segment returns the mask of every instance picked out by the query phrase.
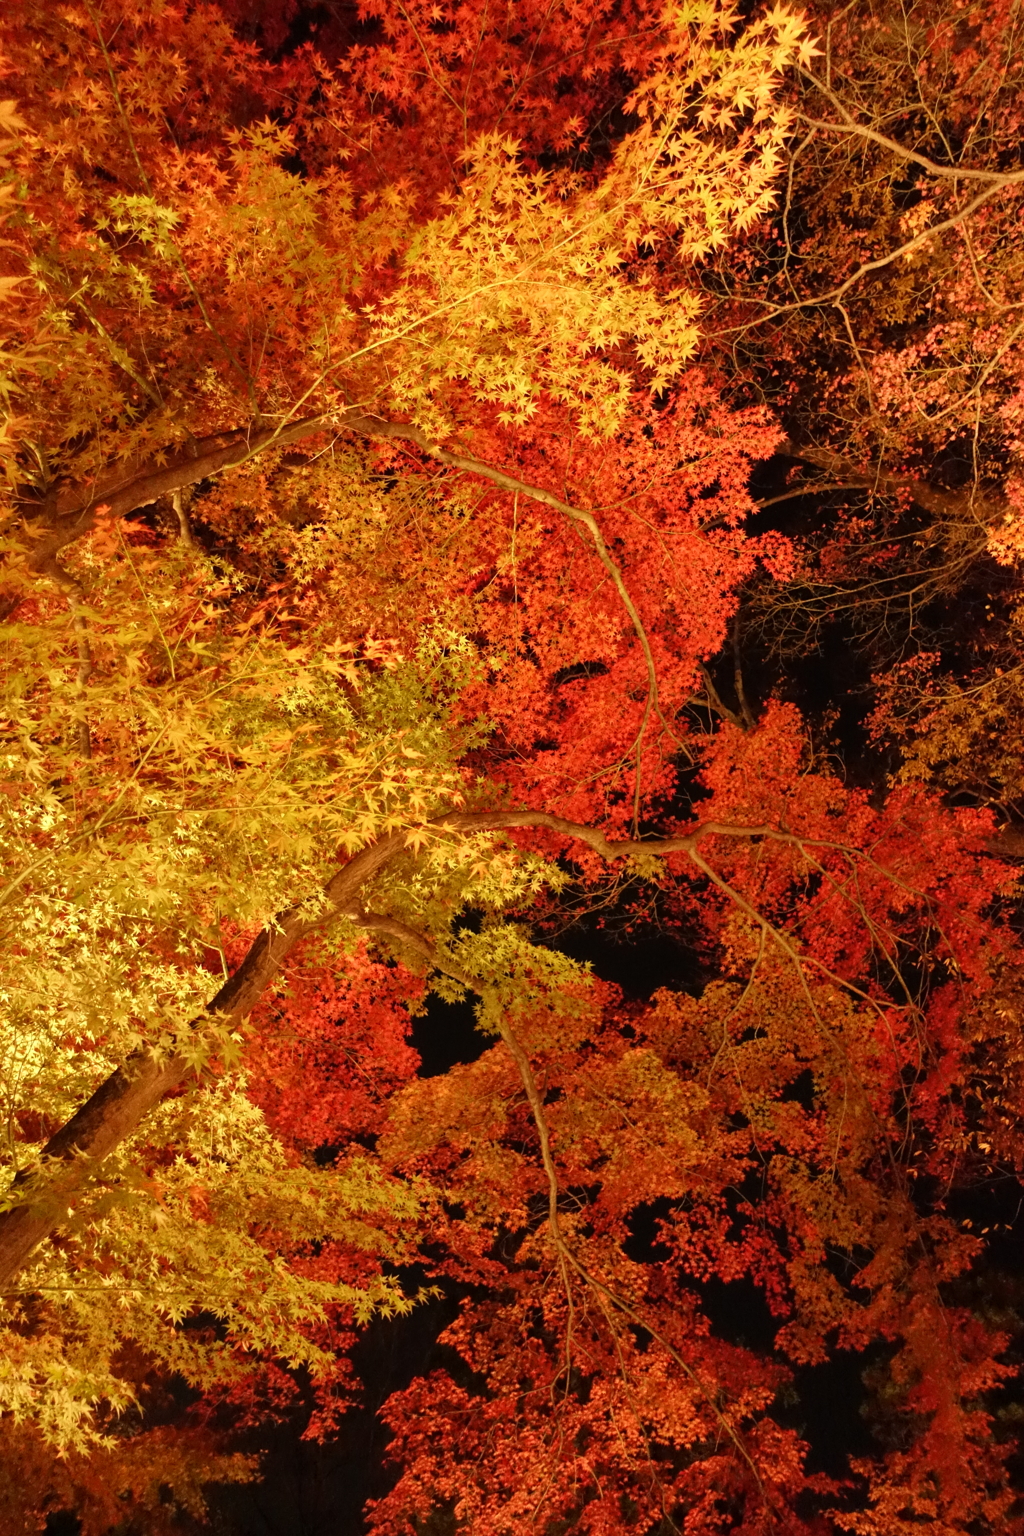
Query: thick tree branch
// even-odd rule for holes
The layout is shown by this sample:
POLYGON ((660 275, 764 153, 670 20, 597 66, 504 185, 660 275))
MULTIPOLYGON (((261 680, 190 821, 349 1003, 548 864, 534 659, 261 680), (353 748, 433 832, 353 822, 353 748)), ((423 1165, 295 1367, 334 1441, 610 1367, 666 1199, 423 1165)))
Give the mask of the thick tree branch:
MULTIPOLYGON (((141 1049, 116 1069, 44 1147, 42 1169, 18 1177, 24 1202, 0 1214, 0 1290, 5 1289, 55 1223, 54 1193, 64 1202, 86 1183, 100 1162, 137 1129, 145 1117, 167 1093, 183 1084, 194 1072, 193 1062, 181 1053, 161 1059, 141 1049)), ((404 834, 396 831, 355 855, 324 886, 321 912, 311 919, 307 908, 290 908, 259 934, 239 967, 213 997, 193 1027, 200 1031, 213 1015, 226 1024, 239 1024, 247 1017, 297 942, 349 907, 360 888, 404 847, 404 834)))
POLYGON ((127 461, 86 484, 67 484, 44 496, 24 496, 16 508, 28 533, 24 543, 28 567, 36 575, 47 576, 64 586, 71 579, 56 560, 60 552, 93 529, 101 505, 116 518, 242 463, 269 449, 283 447, 332 426, 325 417, 310 417, 274 428, 243 428, 198 439, 160 464, 152 459, 127 461))

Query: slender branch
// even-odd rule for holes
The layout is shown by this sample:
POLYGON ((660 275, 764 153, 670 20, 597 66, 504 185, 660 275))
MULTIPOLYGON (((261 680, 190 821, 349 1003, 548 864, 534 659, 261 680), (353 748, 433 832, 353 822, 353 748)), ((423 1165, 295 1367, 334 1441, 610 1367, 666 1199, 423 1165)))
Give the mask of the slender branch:
POLYGON ((809 71, 799 68, 800 75, 825 96, 845 120, 842 124, 823 120, 818 120, 801 113, 794 114, 798 120, 815 129, 861 137, 889 150, 898 157, 920 166, 932 176, 941 179, 978 181, 999 186, 1018 185, 1024 182, 1024 171, 1010 172, 988 171, 967 167, 944 165, 855 120, 841 100, 828 86, 809 71))
POLYGON ((740 637, 740 610, 738 605, 733 617, 731 631, 731 642, 733 654, 733 674, 734 688, 739 705, 744 727, 749 730, 753 729, 756 722, 747 697, 742 667, 740 637))
MULTIPOLYGON (((809 480, 802 480, 783 493, 769 498, 756 501, 755 505, 760 510, 800 497, 824 495, 835 492, 864 488, 864 478, 851 481, 829 482, 809 480)), ((796 456, 796 452, 788 443, 776 451, 796 456)))
MULTIPOLYGON (((181 251, 176 243, 169 239, 168 244, 177 265, 196 304, 204 323, 224 353, 230 366, 235 370, 241 379, 249 401, 250 408, 255 415, 258 409, 253 379, 211 317, 201 294, 195 284, 181 251)), ((99 20, 89 1, 84 0, 85 8, 92 21, 104 59, 107 73, 118 114, 121 120, 143 188, 149 196, 153 195, 152 185, 140 155, 131 123, 123 102, 115 70, 99 20)))
MULTIPOLYGON (((808 298, 777 304, 769 300, 759 301, 765 311, 764 319, 773 320, 780 316, 802 310, 828 305, 838 306, 838 302, 865 276, 872 272, 884 269, 900 258, 908 256, 939 234, 957 227, 1003 189, 1003 184, 997 181, 980 192, 968 203, 943 220, 931 225, 881 256, 861 263, 844 281, 828 291, 808 298)), ((752 321, 729 330, 745 331, 761 321, 752 321)))
MULTIPOLYGON (((494 1011, 499 1035, 516 1066, 528 1102, 538 1139, 541 1160, 548 1187, 548 1228, 571 1307, 568 1271, 573 1270, 585 1284, 653 1337, 696 1388, 749 1469, 766 1507, 771 1507, 766 1488, 743 1439, 719 1407, 715 1393, 650 1319, 587 1268, 562 1232, 559 1211, 559 1182, 543 1100, 528 1054, 498 1007, 494 1011)), ((357 925, 387 934, 427 957, 436 970, 454 978, 485 999, 495 995, 480 978, 468 975, 438 951, 425 936, 403 923, 381 914, 359 911, 352 914, 357 925)))
POLYGON ((65 593, 74 629, 79 663, 75 683, 78 711, 76 728, 79 750, 83 758, 90 759, 92 755, 89 725, 85 711, 84 692, 92 672, 92 656, 87 623, 82 610, 84 592, 78 580, 52 556, 39 567, 39 574, 52 580, 65 593))
POLYGON ((452 452, 434 443, 419 427, 389 422, 381 422, 377 435, 410 441, 442 463, 485 478, 505 490, 549 506, 587 530, 599 560, 608 573, 640 643, 647 669, 648 689, 635 747, 636 769, 634 792, 634 827, 638 826, 641 788, 642 744, 650 714, 655 713, 664 727, 673 735, 659 707, 658 680, 652 648, 641 617, 627 589, 619 567, 609 551, 600 527, 592 512, 574 506, 546 489, 529 484, 478 458, 452 452))
POLYGON ((117 468, 88 487, 67 487, 53 498, 22 501, 22 511, 27 521, 41 520, 50 527, 48 537, 32 539, 26 551, 28 567, 39 574, 51 574, 59 551, 91 531, 100 505, 116 518, 169 494, 172 499, 186 543, 180 492, 187 486, 242 464, 261 453, 285 446, 326 429, 350 430, 367 437, 407 441, 441 463, 487 479, 500 488, 550 506, 587 531, 598 558, 612 581, 641 646, 649 682, 635 745, 634 828, 639 824, 643 740, 651 715, 655 714, 666 731, 675 737, 659 706, 657 669, 647 631, 593 513, 576 507, 543 488, 529 484, 480 459, 452 452, 433 442, 420 427, 366 415, 355 409, 335 415, 309 417, 272 428, 243 428, 197 440, 166 465, 147 460, 117 468))
POLYGON ((436 443, 417 425, 368 416, 355 409, 334 415, 308 417, 273 428, 244 428, 198 440, 167 464, 157 465, 153 460, 131 463, 97 479, 85 493, 81 487, 65 488, 50 506, 26 499, 21 508, 28 521, 42 517, 49 526, 49 537, 34 542, 27 563, 37 572, 62 549, 92 529, 98 508, 105 505, 115 518, 166 495, 173 497, 187 486, 244 463, 262 452, 286 446, 325 429, 353 431, 364 436, 409 442, 440 463, 485 478, 502 489, 549 506, 586 531, 599 560, 607 572, 640 643, 647 672, 647 693, 635 746, 634 827, 639 821, 643 737, 653 713, 668 733, 674 735, 660 708, 657 672, 653 652, 645 626, 593 513, 575 506, 545 489, 528 483, 480 459, 447 450, 436 443))

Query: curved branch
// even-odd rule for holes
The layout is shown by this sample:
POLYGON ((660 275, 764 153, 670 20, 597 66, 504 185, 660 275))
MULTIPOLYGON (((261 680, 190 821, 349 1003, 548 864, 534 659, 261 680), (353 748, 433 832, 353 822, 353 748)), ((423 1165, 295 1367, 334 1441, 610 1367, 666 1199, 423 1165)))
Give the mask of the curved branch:
MULTIPOLYGON (((560 1192, 543 1099, 528 1055, 509 1024, 496 1008, 498 1034, 515 1064, 527 1099, 538 1138, 541 1161, 548 1187, 548 1228, 558 1261, 571 1315, 572 1303, 568 1271, 573 1271, 584 1284, 651 1335, 698 1390, 718 1424, 749 1469, 766 1508, 771 1506, 762 1478, 742 1438, 720 1408, 716 1394, 650 1319, 588 1269, 563 1234, 559 1214, 560 1192)), ((358 926, 384 933, 424 955, 436 969, 458 981, 485 999, 491 991, 479 978, 468 975, 438 952, 426 936, 401 922, 381 914, 359 911, 351 914, 358 926)))
MULTIPOLYGON (((182 1053, 161 1059, 141 1048, 116 1068, 42 1150, 43 1169, 18 1176, 15 1186, 23 1201, 0 1214, 0 1290, 4 1289, 55 1225, 54 1195, 66 1206, 68 1196, 85 1185, 100 1161, 132 1134, 166 1094, 195 1076, 194 1059, 182 1053)), ((350 858, 323 887, 317 912, 312 916, 309 907, 295 906, 282 913, 259 934, 239 967, 217 992, 192 1026, 198 1033, 214 1018, 227 1025, 242 1023, 299 941, 344 916, 358 923, 361 915, 356 899, 363 886, 409 844, 407 831, 394 831, 350 858)), ((709 872, 698 846, 706 837, 763 838, 802 848, 821 848, 856 857, 856 851, 831 840, 805 837, 767 824, 745 825, 705 821, 686 834, 651 840, 612 840, 596 829, 542 811, 455 812, 430 819, 425 825, 441 836, 455 832, 473 833, 533 828, 548 830, 584 843, 610 862, 637 855, 686 853, 698 869, 709 872)), ((887 872, 894 883, 910 889, 899 877, 887 872)))
MULTIPOLYGON (((999 494, 943 490, 910 475, 889 472, 878 466, 861 467, 839 454, 812 444, 798 445, 791 440, 783 440, 776 448, 777 453, 811 464, 842 480, 844 484, 824 486, 822 490, 863 488, 878 495, 908 494, 914 503, 938 517, 952 521, 972 516, 981 524, 996 524, 1005 518, 1010 504, 999 494)), ((787 494, 814 494, 816 488, 808 483, 787 494)))
POLYGON ((574 506, 544 488, 531 485, 478 458, 452 452, 432 442, 425 432, 415 426, 382 421, 374 435, 410 441, 441 463, 488 479, 502 489, 549 506, 573 522, 587 530, 598 558, 610 577, 639 641, 647 669, 648 689, 636 744, 636 771, 634 791, 634 825, 638 825, 642 744, 648 721, 652 713, 656 714, 666 730, 670 729, 659 708, 657 673, 652 648, 642 620, 625 584, 620 569, 609 551, 600 527, 591 511, 574 506))
MULTIPOLYGON (((774 320, 783 315, 827 305, 838 307, 841 299, 867 274, 884 269, 901 257, 907 257, 938 234, 957 227, 1003 189, 1003 183, 997 183, 982 190, 969 202, 946 218, 928 227, 881 256, 861 263, 844 281, 826 292, 804 299, 799 299, 783 304, 776 304, 769 300, 748 302, 761 302, 764 312, 763 320, 774 320)), ((728 329, 742 332, 750 329, 762 321, 756 320, 728 329)))
POLYGON ((986 171, 973 168, 944 165, 857 121, 847 109, 839 97, 810 71, 798 68, 799 74, 825 96, 845 120, 842 124, 812 118, 802 113, 795 113, 797 119, 812 128, 861 137, 889 150, 898 157, 920 166, 936 179, 971 180, 1004 186, 1024 184, 1024 170, 1013 172, 986 171))

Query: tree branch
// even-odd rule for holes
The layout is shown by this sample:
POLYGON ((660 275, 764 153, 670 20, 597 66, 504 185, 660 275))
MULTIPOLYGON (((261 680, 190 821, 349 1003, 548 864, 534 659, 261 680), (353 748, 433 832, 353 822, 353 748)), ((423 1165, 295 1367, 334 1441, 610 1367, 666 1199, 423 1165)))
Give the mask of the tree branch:
MULTIPOLYGON (((190 1057, 180 1053, 162 1059, 141 1048, 117 1068, 42 1149, 42 1168, 18 1175, 14 1188, 24 1195, 23 1202, 0 1214, 0 1290, 5 1289, 54 1225, 54 1193, 63 1203, 85 1184, 100 1162, 137 1129, 145 1117, 167 1093, 183 1084, 195 1071, 190 1057)), ((259 934, 239 967, 217 992, 192 1027, 198 1031, 214 1017, 227 1024, 240 1024, 250 1013, 275 974, 299 941, 347 908, 362 885, 404 847, 404 833, 395 831, 351 858, 324 887, 322 914, 312 920, 303 908, 292 907, 259 934)))
POLYGON ((647 669, 648 687, 643 714, 636 742, 636 768, 634 792, 634 827, 639 823, 642 744, 648 721, 652 713, 656 714, 667 731, 672 734, 659 706, 657 674, 651 645, 642 620, 624 582, 620 569, 608 549, 599 525, 591 512, 574 506, 544 488, 531 485, 480 459, 452 452, 432 442, 422 430, 416 426, 382 421, 374 434, 411 442, 442 463, 485 478, 501 488, 549 506, 587 530, 599 560, 609 575, 640 643, 647 669))
MULTIPOLYGON (((995 525, 1004 519, 1009 507, 1005 497, 979 492, 973 487, 967 492, 949 491, 938 488, 910 475, 889 473, 878 466, 862 467, 830 450, 812 445, 798 445, 790 440, 782 440, 775 452, 816 466, 843 480, 844 486, 824 486, 822 490, 862 487, 877 494, 894 496, 905 492, 920 507, 947 521, 961 521, 971 517, 981 525, 995 525)), ((799 494, 813 494, 815 488, 810 484, 799 487, 799 494)))
POLYGON ((842 124, 812 118, 802 113, 795 114, 798 120, 813 128, 830 132, 857 136, 877 144, 900 158, 920 166, 936 179, 971 180, 1001 186, 1019 185, 1024 182, 1024 170, 1013 172, 988 171, 971 167, 945 165, 906 147, 890 137, 856 120, 847 109, 841 99, 822 81, 810 71, 799 68, 798 73, 826 97, 845 120, 842 124))
MULTIPOLYGON (((571 1317, 573 1306, 570 1281, 570 1271, 599 1296, 646 1331, 663 1348, 697 1390, 752 1475, 764 1504, 771 1507, 763 1480, 740 1434, 724 1415, 715 1393, 650 1319, 587 1268, 562 1231, 559 1213, 560 1190, 543 1098, 526 1051, 499 1008, 494 1009, 499 1036, 513 1060, 522 1083, 538 1138, 540 1156, 548 1187, 548 1228, 559 1266, 571 1317)), ((426 936, 398 921, 381 914, 359 911, 353 917, 359 926, 384 933, 424 955, 436 969, 461 983, 485 999, 491 989, 479 978, 468 975, 439 953, 426 936)))
POLYGON ((274 428, 242 428, 196 440, 161 464, 154 459, 127 461, 85 485, 78 483, 65 485, 42 496, 25 496, 16 504, 23 523, 34 532, 24 539, 28 567, 35 575, 48 576, 63 586, 73 579, 57 562, 57 554, 93 529, 100 506, 105 507, 113 517, 123 516, 164 496, 171 496, 188 486, 243 463, 268 449, 282 447, 339 424, 319 415, 274 428), (35 530, 46 530, 41 537, 35 530))

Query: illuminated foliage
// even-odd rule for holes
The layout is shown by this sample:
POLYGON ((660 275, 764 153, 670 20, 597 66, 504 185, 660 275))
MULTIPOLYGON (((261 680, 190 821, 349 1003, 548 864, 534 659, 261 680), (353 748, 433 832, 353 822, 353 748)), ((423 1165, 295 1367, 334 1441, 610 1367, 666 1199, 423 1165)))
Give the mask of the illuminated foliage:
POLYGON ((447 1370, 416 1381, 384 1407, 398 1480, 370 1515, 379 1536, 406 1536, 440 1519, 477 1536, 539 1530, 899 1534, 922 1521, 977 1536, 1015 1519, 989 1399, 1010 1373, 1003 1332, 950 1297, 980 1248, 943 1206, 982 1110, 1013 1150, 1015 936, 996 910, 1010 871, 988 858, 989 812, 946 808, 927 781, 868 796, 814 756, 796 706, 726 709, 709 678, 747 582, 787 591, 805 556, 781 533, 750 530, 752 469, 785 445, 777 415, 727 389, 705 291, 732 258, 741 278, 772 213, 799 122, 792 83, 819 58, 804 20, 780 7, 745 20, 707 0, 684 6, 365 6, 352 35, 290 44, 294 8, 107 0, 44 9, 25 2, 3 18, 6 317, 3 710, 0 1081, 8 1179, 0 1231, 5 1321, 0 1406, 18 1441, 11 1496, 41 1511, 74 1500, 99 1533, 116 1497, 141 1520, 163 1485, 198 1520, 200 1481, 249 1475, 209 1425, 272 1420, 311 1382, 310 1436, 332 1434, 357 1388, 347 1356, 365 1322, 409 1311, 435 1285, 460 1301, 447 1370), (615 882, 690 928, 709 973, 695 996, 663 992, 641 1007, 544 940, 561 913, 603 901, 615 882), (879 1346, 899 1441, 831 1479, 808 1469, 808 1444, 781 1411, 796 1371, 879 1346), (422 1079, 410 1032, 431 997, 476 1003, 479 1059, 422 1079), (718 1335, 704 1301, 709 1280, 753 1284, 774 1319, 772 1354, 718 1335), (140 1404, 172 1378, 192 1395, 185 1428, 144 1427, 140 1404), (46 1445, 67 1458, 47 1482, 46 1445))

